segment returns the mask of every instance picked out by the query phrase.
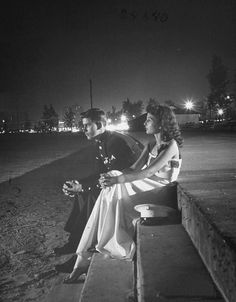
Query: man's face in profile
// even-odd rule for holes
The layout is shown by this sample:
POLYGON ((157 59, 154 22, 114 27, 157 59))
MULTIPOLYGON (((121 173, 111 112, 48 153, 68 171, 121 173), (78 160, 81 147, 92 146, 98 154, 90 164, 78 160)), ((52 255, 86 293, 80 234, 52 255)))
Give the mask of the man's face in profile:
POLYGON ((94 122, 89 118, 83 118, 82 120, 83 126, 83 130, 87 138, 90 140, 99 134, 98 128, 96 123, 94 122))

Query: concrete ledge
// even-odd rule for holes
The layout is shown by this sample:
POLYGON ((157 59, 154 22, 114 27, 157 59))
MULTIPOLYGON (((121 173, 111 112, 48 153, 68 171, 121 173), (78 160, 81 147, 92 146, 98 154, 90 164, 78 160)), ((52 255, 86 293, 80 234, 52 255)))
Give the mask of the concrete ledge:
POLYGON ((129 262, 120 260, 106 258, 104 255, 96 253, 93 256, 90 266, 83 289, 81 295, 80 302, 116 302, 133 301, 134 293, 133 262, 129 262))
MULTIPOLYGON (((210 191, 210 196, 203 192, 201 195, 201 201, 194 197, 179 185, 178 188, 178 203, 182 213, 182 223, 199 253, 214 281, 224 297, 226 301, 236 301, 236 252, 234 244, 231 240, 230 236, 228 237, 220 231, 219 220, 213 221, 213 217, 210 212, 210 208, 206 207, 210 203, 215 191, 210 191), (205 207, 202 207, 201 204, 204 200, 205 196, 205 207)), ((219 196, 215 195, 215 204, 214 208, 217 209, 220 204, 226 206, 225 199, 218 200, 219 196)), ((222 220, 227 219, 222 211, 222 220)))
POLYGON ((152 226, 145 226, 138 224, 137 231, 137 290, 139 302, 149 302, 153 301, 160 302, 170 301, 175 302, 215 301, 223 301, 203 263, 192 243, 187 233, 181 224, 171 224, 152 226))
POLYGON ((56 280, 54 285, 51 291, 48 296, 43 298, 44 299, 39 301, 42 302, 75 302, 79 301, 79 300, 83 286, 85 277, 83 276, 84 277, 81 276, 78 282, 71 284, 64 284, 63 281, 66 275, 64 274, 60 274, 56 280))

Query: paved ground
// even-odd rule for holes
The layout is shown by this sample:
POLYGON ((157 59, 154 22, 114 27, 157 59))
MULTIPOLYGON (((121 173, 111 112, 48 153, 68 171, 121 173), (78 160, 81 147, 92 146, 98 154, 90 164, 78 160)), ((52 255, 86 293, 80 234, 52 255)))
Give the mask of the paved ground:
MULTIPOLYGON (((63 233, 64 217, 68 215, 70 205, 59 189, 65 179, 77 177, 88 171, 89 160, 88 151, 85 155, 81 154, 72 155, 30 172, 14 180, 10 183, 0 183, 1 197, 1 228, 3 226, 1 251, 0 260, 1 270, 4 274, 0 281, 0 285, 4 295, 4 301, 41 301, 48 292, 53 283, 53 277, 49 274, 55 262, 64 260, 50 257, 50 249, 64 240, 66 235, 63 233), (31 238, 32 242, 26 241, 31 238), (25 244, 21 244, 23 239, 25 244)), ((199 196, 204 186, 208 191, 207 195, 217 189, 218 196, 222 196, 222 202, 218 199, 219 215, 224 207, 225 202, 230 205, 227 212, 230 217, 230 210, 235 204, 232 198, 232 190, 235 186, 235 171, 236 155, 234 151, 236 146, 236 140, 235 133, 213 132, 201 133, 195 131, 184 133, 185 143, 183 150, 183 165, 179 180, 183 185, 194 191, 199 196), (211 187, 208 185, 211 178, 211 187)), ((144 142, 145 133, 131 133, 131 135, 144 142)), ((211 201, 212 213, 214 213, 214 197, 211 201)))
POLYGON ((236 139, 235 132, 210 131, 206 132, 189 131, 182 133, 185 139, 185 143, 182 151, 183 163, 180 175, 178 180, 179 184, 179 199, 182 209, 183 223, 190 236, 208 269, 226 301, 236 301, 235 273, 236 265, 235 259, 236 255, 236 202, 235 198, 236 192, 236 139))
MULTIPOLYGON (((190 193, 201 202, 202 207, 211 215, 213 222, 222 227, 222 232, 232 235, 236 233, 235 224, 233 223, 236 212, 235 190, 236 186, 236 137, 235 132, 227 132, 213 131, 205 132, 193 131, 183 132, 183 134, 185 141, 182 151, 183 161, 181 172, 178 181, 183 188, 190 193)), ((135 137, 140 137, 143 142, 145 137, 143 134, 134 134, 135 137)))
MULTIPOLYGON (((231 169, 235 169, 236 165, 236 132, 210 131, 206 132, 197 130, 189 130, 182 133, 185 141, 184 140, 184 145, 181 150, 183 158, 183 162, 181 172, 192 171, 201 171, 214 170, 218 171, 231 169)), ((138 139, 143 143, 147 142, 147 136, 143 133, 132 133, 131 131, 130 135, 138 139)), ((148 139, 152 139, 149 136, 148 139)))

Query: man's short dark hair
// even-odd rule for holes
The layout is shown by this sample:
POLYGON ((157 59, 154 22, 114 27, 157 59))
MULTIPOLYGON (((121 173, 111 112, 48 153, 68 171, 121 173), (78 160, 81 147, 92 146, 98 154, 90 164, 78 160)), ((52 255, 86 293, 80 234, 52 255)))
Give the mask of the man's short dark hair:
POLYGON ((92 108, 86 111, 81 113, 81 118, 87 118, 91 119, 91 121, 96 123, 98 122, 102 122, 105 126, 106 124, 106 119, 105 112, 102 110, 98 108, 92 108))

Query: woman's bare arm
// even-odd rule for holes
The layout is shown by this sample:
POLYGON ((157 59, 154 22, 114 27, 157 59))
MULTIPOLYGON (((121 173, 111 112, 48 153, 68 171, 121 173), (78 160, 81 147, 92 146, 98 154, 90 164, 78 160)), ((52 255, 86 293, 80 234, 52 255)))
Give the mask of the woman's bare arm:
POLYGON ((166 150, 165 150, 155 159, 151 165, 142 170, 137 171, 133 171, 129 173, 125 173, 121 175, 116 177, 115 182, 116 183, 120 183, 131 182, 135 180, 143 179, 152 176, 159 170, 170 160, 178 153, 178 148, 177 144, 175 140, 172 140, 166 150))

